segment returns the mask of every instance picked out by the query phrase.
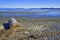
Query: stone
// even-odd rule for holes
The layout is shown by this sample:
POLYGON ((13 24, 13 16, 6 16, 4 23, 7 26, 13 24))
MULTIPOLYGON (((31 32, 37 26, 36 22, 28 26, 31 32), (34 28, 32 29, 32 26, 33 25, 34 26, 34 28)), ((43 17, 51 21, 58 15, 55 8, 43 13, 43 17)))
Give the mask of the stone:
POLYGON ((8 22, 9 24, 9 26, 18 25, 19 24, 16 20, 15 18, 10 18, 8 22))
POLYGON ((16 20, 15 18, 10 18, 7 23, 3 23, 3 25, 5 29, 9 29, 10 27, 18 25, 16 26, 20 25, 19 24, 16 20))
POLYGON ((9 23, 3 23, 3 25, 5 29, 9 29, 10 27, 9 28, 9 23))

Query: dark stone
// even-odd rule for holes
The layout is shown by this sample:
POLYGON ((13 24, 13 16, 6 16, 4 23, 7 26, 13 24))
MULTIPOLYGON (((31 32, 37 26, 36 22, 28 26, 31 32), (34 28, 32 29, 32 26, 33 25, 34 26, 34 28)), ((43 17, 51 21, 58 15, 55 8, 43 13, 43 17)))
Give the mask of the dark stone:
POLYGON ((37 36, 31 35, 30 34, 29 38, 37 39, 37 36))
POLYGON ((3 23, 3 25, 6 30, 10 28, 9 23, 3 23))

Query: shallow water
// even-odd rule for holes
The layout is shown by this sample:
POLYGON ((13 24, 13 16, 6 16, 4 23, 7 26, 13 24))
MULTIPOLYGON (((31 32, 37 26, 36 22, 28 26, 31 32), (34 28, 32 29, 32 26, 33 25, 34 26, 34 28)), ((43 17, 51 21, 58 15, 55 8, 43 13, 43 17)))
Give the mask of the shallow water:
POLYGON ((48 17, 46 18, 55 17, 60 18, 60 12, 49 12, 45 13, 41 13, 31 14, 24 14, 20 13, 22 14, 18 13, 14 14, 15 13, 0 13, 0 16, 7 17, 13 17, 11 16, 15 17, 13 16, 20 17, 18 16, 28 17, 26 16, 31 17, 48 17))

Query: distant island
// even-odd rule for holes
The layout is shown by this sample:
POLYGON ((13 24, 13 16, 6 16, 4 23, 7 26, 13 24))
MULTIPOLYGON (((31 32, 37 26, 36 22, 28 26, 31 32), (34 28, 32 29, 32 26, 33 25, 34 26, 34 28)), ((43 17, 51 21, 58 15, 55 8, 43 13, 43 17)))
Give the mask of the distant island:
POLYGON ((60 8, 27 8, 29 9, 23 8, 0 8, 0 12, 34 12, 38 11, 36 12, 48 11, 48 10, 51 11, 55 11, 53 12, 58 11, 59 13, 60 9, 60 8))

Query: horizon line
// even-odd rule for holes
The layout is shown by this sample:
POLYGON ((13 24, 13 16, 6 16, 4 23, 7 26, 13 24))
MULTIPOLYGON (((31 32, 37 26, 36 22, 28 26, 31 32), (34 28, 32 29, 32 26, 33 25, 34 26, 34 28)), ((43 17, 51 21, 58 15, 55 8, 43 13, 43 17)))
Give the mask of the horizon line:
MULTIPOLYGON (((8 8, 8 7, 0 7, 1 8, 8 8)), ((41 7, 44 8, 49 8, 47 7, 41 7)), ((31 9, 29 8, 23 8, 26 9, 31 9)), ((10 6, 9 9, 10 8, 11 8, 10 6)), ((53 8, 52 6, 51 8, 53 8)), ((13 8, 14 7, 12 7, 12 8, 13 8)), ((17 7, 16 6, 16 8, 17 8, 17 7)), ((55 7, 54 6, 54 8, 55 8, 55 7)), ((57 8, 57 7, 56 6, 56 8, 57 8)))

